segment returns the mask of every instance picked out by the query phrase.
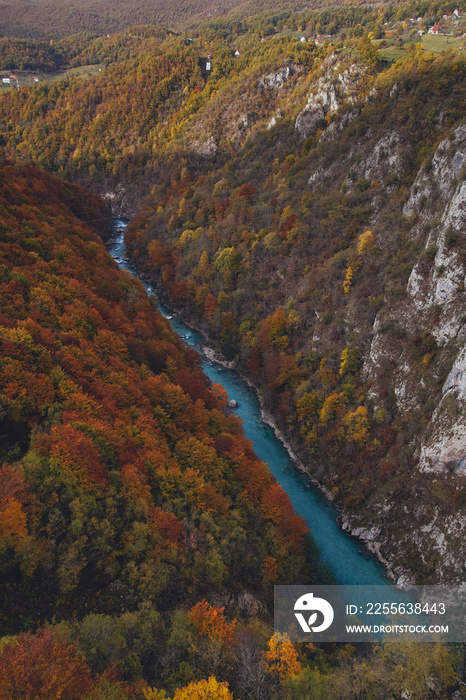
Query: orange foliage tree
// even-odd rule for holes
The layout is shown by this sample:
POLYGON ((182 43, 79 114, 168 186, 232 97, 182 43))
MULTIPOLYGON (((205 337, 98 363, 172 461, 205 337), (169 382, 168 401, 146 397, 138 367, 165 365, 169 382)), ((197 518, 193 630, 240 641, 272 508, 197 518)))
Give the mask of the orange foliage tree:
POLYGON ((231 622, 227 622, 224 615, 224 607, 220 608, 209 604, 205 599, 193 606, 188 614, 189 619, 196 625, 198 633, 201 637, 218 638, 229 647, 232 643, 236 622, 236 618, 231 622))

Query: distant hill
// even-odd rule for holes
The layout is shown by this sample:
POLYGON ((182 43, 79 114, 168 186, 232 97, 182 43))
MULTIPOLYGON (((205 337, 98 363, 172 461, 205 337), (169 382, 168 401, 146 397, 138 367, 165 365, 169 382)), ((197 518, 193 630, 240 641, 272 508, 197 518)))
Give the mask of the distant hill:
MULTIPOLYGON (((212 0, 206 3, 199 0, 157 0, 153 2, 149 0, 81 0, 77 1, 69 0, 59 4, 45 0, 37 0, 33 4, 22 0, 4 0, 0 5, 0 32, 9 36, 55 39, 83 31, 91 31, 101 34, 114 33, 137 24, 159 24, 168 29, 180 31, 197 25, 205 21, 228 17, 246 17, 264 11, 270 12, 299 7, 290 4, 289 0, 260 0, 237 3, 232 0, 212 0)), ((318 0, 301 4, 303 8, 322 8, 324 3, 318 0)), ((359 2, 354 6, 363 4, 359 2)))

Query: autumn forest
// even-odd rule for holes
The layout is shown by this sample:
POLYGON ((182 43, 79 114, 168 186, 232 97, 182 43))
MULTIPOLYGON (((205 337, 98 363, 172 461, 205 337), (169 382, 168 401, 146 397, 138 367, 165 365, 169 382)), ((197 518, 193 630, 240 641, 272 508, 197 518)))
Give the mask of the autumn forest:
POLYGON ((312 477, 338 508, 349 533, 376 532, 378 553, 393 581, 454 584, 464 580, 465 483, 460 451, 438 457, 435 440, 461 441, 465 400, 455 382, 464 346, 464 240, 465 60, 462 50, 424 47, 417 28, 442 21, 455 40, 454 5, 446 1, 294 8, 285 3, 224 4, 211 17, 196 3, 121 6, 102 1, 97 9, 69 2, 57 11, 55 33, 49 27, 55 10, 44 1, 20 15, 20 0, 0 4, 0 276, 0 699, 118 700, 319 700, 464 698, 465 662, 461 644, 295 644, 273 633, 274 584, 335 583, 305 523, 247 438, 222 386, 203 375, 200 356, 177 336, 139 280, 118 267, 107 251, 117 215, 131 220, 124 236, 128 257, 170 310, 203 332, 213 351, 247 377, 312 477), (447 302, 427 290, 445 285, 447 302), (439 439, 433 415, 445 429, 439 439))

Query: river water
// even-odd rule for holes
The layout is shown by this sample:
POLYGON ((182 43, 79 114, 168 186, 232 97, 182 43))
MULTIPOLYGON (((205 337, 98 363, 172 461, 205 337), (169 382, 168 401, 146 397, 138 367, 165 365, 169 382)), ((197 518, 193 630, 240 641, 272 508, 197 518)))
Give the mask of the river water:
MULTIPOLYGON (((169 319, 175 331, 191 346, 197 349, 203 357, 203 369, 212 382, 221 383, 227 392, 229 399, 235 399, 239 404, 235 411, 244 421, 244 433, 253 444, 255 453, 268 465, 272 473, 291 499, 295 512, 305 518, 315 541, 320 549, 323 561, 328 563, 339 585, 385 585, 389 583, 382 566, 364 547, 343 533, 337 525, 338 512, 316 487, 310 485, 306 476, 296 470, 286 449, 269 426, 262 421, 260 404, 255 391, 235 372, 207 358, 202 351, 203 337, 198 333, 160 307, 162 314, 169 319)), ((125 254, 124 233, 127 223, 117 218, 115 222, 116 234, 109 251, 120 267, 134 276, 138 276, 125 254)), ((141 280, 148 293, 152 293, 152 288, 141 280)))

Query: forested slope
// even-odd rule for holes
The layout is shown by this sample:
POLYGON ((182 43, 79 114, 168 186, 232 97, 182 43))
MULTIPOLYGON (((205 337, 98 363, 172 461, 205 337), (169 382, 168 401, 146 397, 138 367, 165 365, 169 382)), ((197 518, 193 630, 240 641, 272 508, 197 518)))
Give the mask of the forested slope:
MULTIPOLYGON (((218 610, 206 604, 228 601, 230 615, 237 610, 246 624, 250 620, 267 622, 274 581, 289 582, 314 579, 318 565, 306 563, 306 526, 293 512, 288 498, 243 437, 240 422, 227 412, 222 387, 211 387, 199 368, 199 357, 177 338, 140 285, 126 273, 118 271, 98 234, 108 229, 108 212, 97 198, 35 170, 6 161, 2 164, 0 204, 1 299, 0 432, 2 436, 0 509, 1 624, 3 635, 36 628, 52 621, 79 619, 82 635, 99 636, 102 625, 107 625, 110 637, 124 633, 124 625, 134 627, 135 640, 131 658, 113 658, 112 643, 91 665, 98 671, 115 661, 123 663, 126 677, 168 682, 160 665, 167 648, 173 618, 200 604, 192 620, 211 620, 228 642, 234 630, 218 610), (131 613, 118 630, 117 617, 131 613), (113 624, 110 618, 92 618, 95 614, 117 616, 113 624)), ((9 687, 0 663, 2 698, 9 687)), ((190 639, 188 633, 179 650, 182 659, 190 639)), ((176 672, 170 662, 167 674, 176 672)))
MULTIPOLYGON (((219 0, 203 3, 198 0, 157 0, 150 2, 146 0, 115 0, 111 2, 107 0, 67 0, 59 5, 48 0, 39 0, 34 3, 28 3, 23 0, 4 0, 0 5, 0 31, 9 36, 33 37, 43 39, 55 39, 84 31, 90 31, 102 34, 118 32, 138 24, 158 24, 175 31, 196 27, 199 23, 214 19, 221 20, 229 16, 232 20, 240 23, 242 18, 260 14, 289 12, 289 0, 244 0, 238 3, 231 0, 219 0)), ((322 3, 318 0, 306 3, 306 9, 321 9, 322 3)), ((352 6, 365 5, 361 2, 351 2, 352 6)), ((335 6, 351 3, 335 2, 335 6)))
MULTIPOLYGON (((9 153, 30 158, 43 168, 82 183, 105 194, 118 195, 114 203, 134 214, 143 198, 160 178, 162 159, 189 157, 198 172, 209 170, 211 163, 209 149, 201 146, 218 124, 217 114, 208 126, 208 132, 194 152, 191 143, 185 144, 184 133, 193 125, 219 89, 244 88, 244 79, 251 88, 259 76, 271 66, 280 66, 288 55, 300 65, 312 67, 315 56, 322 55, 322 49, 309 44, 303 48, 288 38, 263 46, 254 39, 246 56, 236 59, 228 43, 222 39, 201 37, 192 45, 186 46, 183 40, 172 38, 161 39, 142 28, 135 28, 131 37, 123 35, 96 45, 93 40, 88 40, 88 51, 95 61, 108 59, 108 65, 102 74, 86 82, 77 78, 50 85, 45 83, 28 91, 22 90, 0 95, 1 126, 0 143, 9 153), (198 62, 213 50, 216 56, 213 73, 207 80, 198 62), (238 73, 244 77, 242 81, 230 80, 238 73)), ((262 97, 265 110, 271 110, 270 95, 267 90, 262 97)), ((86 49, 79 43, 81 61, 86 61, 86 49)))

